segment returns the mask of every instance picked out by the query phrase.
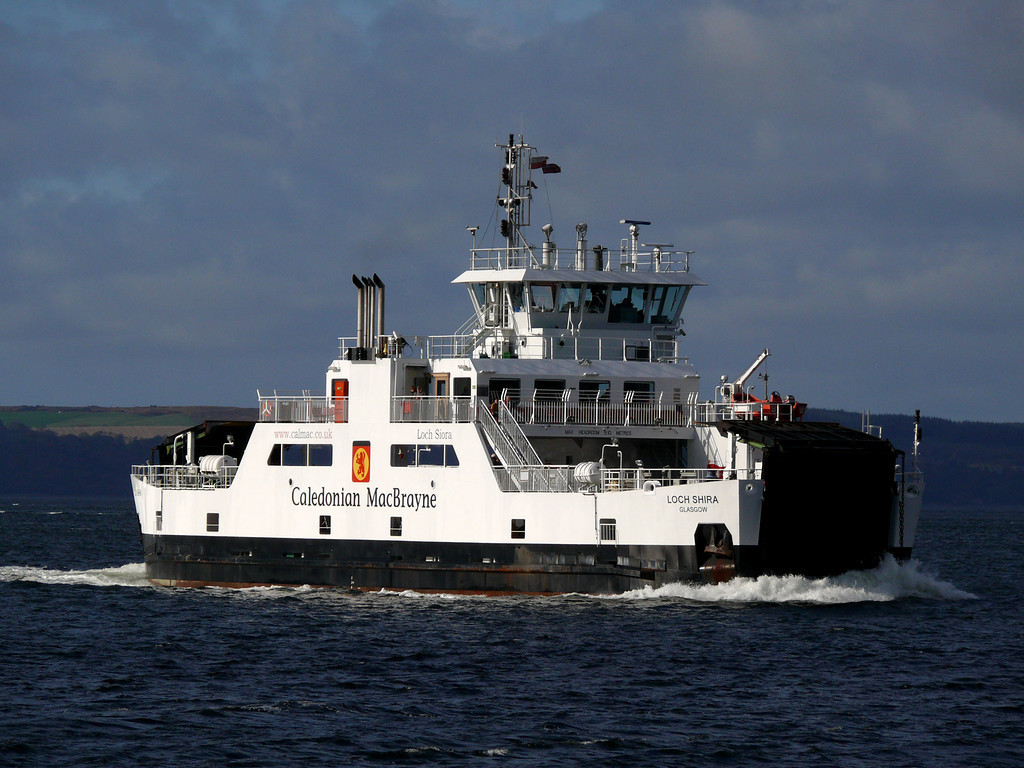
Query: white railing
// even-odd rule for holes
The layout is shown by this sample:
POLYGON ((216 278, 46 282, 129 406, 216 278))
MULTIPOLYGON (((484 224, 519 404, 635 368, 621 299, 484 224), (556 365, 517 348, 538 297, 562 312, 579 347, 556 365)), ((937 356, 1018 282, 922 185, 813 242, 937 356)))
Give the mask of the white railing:
POLYGON ((689 409, 683 404, 663 405, 659 402, 620 402, 612 403, 606 400, 575 401, 529 400, 510 402, 509 408, 518 421, 525 425, 562 425, 573 424, 587 426, 691 426, 689 409))
POLYGON ((543 343, 542 358, 547 359, 588 359, 592 360, 673 362, 681 359, 678 353, 678 344, 676 339, 659 339, 655 334, 648 337, 637 336, 621 337, 584 337, 571 335, 567 338, 559 337, 545 337, 543 343))
POLYGON ((323 423, 338 421, 343 422, 348 421, 348 397, 315 396, 305 393, 297 395, 279 394, 276 391, 268 396, 258 392, 259 406, 259 421, 264 422, 323 423))
POLYGON ((475 407, 471 398, 461 397, 451 398, 440 396, 427 396, 407 395, 392 398, 390 420, 394 423, 462 423, 475 421, 475 407))
POLYGON ((237 472, 237 466, 224 466, 213 472, 200 471, 197 465, 133 465, 132 475, 152 486, 167 489, 207 489, 226 488, 231 485, 237 472))
MULTIPOLYGON (((608 493, 684 485, 692 483, 739 479, 756 479, 760 477, 760 470, 700 469, 677 468, 647 469, 640 468, 605 469, 601 471, 600 481, 593 491, 608 493)), ((505 467, 495 467, 495 477, 502 492, 579 492, 587 489, 575 478, 573 465, 547 465, 543 466, 512 465, 505 467)))
MULTIPOLYGON (((533 344, 533 337, 518 337, 529 341, 526 347, 519 346, 514 349, 514 354, 523 359, 557 359, 672 362, 687 361, 685 357, 680 356, 677 339, 660 339, 655 332, 649 335, 615 336, 560 336, 538 337, 541 343, 533 344)), ((490 345, 499 344, 491 329, 467 333, 465 326, 454 334, 402 337, 397 341, 390 337, 375 350, 359 350, 355 337, 338 337, 340 359, 369 359, 379 357, 395 358, 406 357, 425 359, 448 359, 472 357, 478 345, 483 344, 488 347, 485 352, 490 355, 490 345)))
POLYGON ((577 492, 583 489, 573 476, 574 467, 550 465, 546 466, 512 465, 506 467, 495 467, 495 477, 502 492, 577 492))
MULTIPOLYGON (((653 333, 649 336, 595 337, 572 336, 564 337, 541 337, 541 344, 535 346, 531 343, 515 349, 514 353, 521 359, 557 359, 673 362, 684 361, 688 358, 679 356, 678 344, 675 339, 660 339, 653 333)), ((471 356, 478 342, 486 344, 498 343, 492 336, 473 334, 455 334, 438 336, 415 337, 422 359, 446 359, 471 356)))
MULTIPOLYGON (((520 247, 474 248, 470 251, 470 270, 484 270, 522 268, 576 269, 577 247, 551 250, 538 256, 538 250, 532 246, 518 246, 520 247), (548 264, 543 263, 542 259, 550 259, 548 264)), ((656 248, 634 251, 625 241, 618 251, 603 248, 603 271, 689 272, 689 252, 656 248)), ((580 272, 595 271, 595 252, 591 249, 586 253, 587 269, 580 272)))
POLYGON ((692 407, 692 418, 694 423, 712 423, 724 420, 757 421, 774 421, 779 422, 798 421, 802 419, 806 405, 801 403, 760 401, 742 402, 708 402, 694 403, 692 407))

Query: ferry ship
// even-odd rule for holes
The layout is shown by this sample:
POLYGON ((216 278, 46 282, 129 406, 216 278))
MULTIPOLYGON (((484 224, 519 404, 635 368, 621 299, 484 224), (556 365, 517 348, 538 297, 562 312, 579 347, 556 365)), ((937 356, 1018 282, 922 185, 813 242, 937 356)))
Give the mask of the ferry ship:
POLYGON ((452 336, 421 336, 385 331, 385 285, 379 276, 355 277, 356 335, 339 339, 338 354, 326 371, 322 393, 259 392, 257 421, 207 421, 166 439, 131 476, 148 579, 158 585, 239 587, 281 585, 495 594, 615 593, 684 580, 718 581, 769 574, 829 575, 876 565, 888 553, 903 560, 911 554, 925 484, 917 466, 918 429, 910 459, 878 434, 803 419, 807 405, 792 396, 757 391, 754 377, 770 353, 765 348, 738 378, 718 380, 710 397, 700 398, 698 372, 685 354, 682 313, 692 288, 707 284, 690 271, 691 251, 640 239, 646 221, 622 220, 623 238, 616 249, 587 243, 587 224, 577 224, 573 247, 559 250, 546 223, 539 246, 528 241, 535 176, 561 170, 520 138, 510 134, 502 152, 494 247, 479 247, 473 226, 468 268, 452 282, 466 287, 474 311, 452 336))

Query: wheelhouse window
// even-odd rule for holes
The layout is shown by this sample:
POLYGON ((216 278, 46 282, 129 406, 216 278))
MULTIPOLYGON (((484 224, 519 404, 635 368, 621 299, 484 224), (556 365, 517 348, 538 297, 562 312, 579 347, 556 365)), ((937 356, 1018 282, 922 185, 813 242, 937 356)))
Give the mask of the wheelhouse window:
POLYGON ((608 291, 607 286, 601 285, 587 285, 583 290, 583 301, 587 313, 594 314, 604 314, 607 305, 608 291))
POLYGON ((470 292, 477 310, 478 311, 482 310, 485 304, 485 285, 482 283, 474 283, 469 284, 470 292))
POLYGON ((555 297, 557 285, 553 283, 534 283, 529 286, 531 310, 535 312, 553 312, 555 307, 555 297))
POLYGON ((648 286, 627 284, 617 284, 612 287, 610 298, 611 304, 609 311, 609 323, 626 323, 637 324, 643 322, 648 286))
POLYGON ((524 299, 523 286, 518 283, 508 283, 507 285, 508 295, 513 311, 521 311, 524 306, 524 299))
POLYGON ((689 286, 672 286, 658 285, 651 288, 651 301, 649 311, 649 321, 653 324, 671 324, 676 320, 681 306, 689 290, 689 286))
POLYGON ((581 284, 575 283, 571 284, 563 284, 560 289, 558 297, 559 313, 574 313, 578 312, 581 306, 581 284))

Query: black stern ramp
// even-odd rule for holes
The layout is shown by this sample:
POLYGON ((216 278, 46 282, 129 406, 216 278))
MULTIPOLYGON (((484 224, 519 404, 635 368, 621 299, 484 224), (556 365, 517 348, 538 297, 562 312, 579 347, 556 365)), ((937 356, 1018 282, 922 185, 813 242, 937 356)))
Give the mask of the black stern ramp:
POLYGON ((798 573, 816 578, 875 566, 886 550, 894 492, 895 467, 900 453, 888 441, 835 423, 746 421, 731 420, 720 423, 722 432, 734 434, 740 441, 762 448, 764 490, 758 548, 736 565, 739 575, 798 573))

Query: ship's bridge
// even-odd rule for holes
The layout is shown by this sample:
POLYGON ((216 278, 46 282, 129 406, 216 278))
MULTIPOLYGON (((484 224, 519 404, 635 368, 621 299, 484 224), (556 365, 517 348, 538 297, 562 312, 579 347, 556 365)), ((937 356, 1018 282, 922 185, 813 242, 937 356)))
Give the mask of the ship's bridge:
POLYGON ((624 354, 625 359, 657 359, 675 356, 674 341, 679 332, 682 309, 692 286, 707 284, 687 269, 668 269, 672 262, 661 257, 648 263, 647 269, 635 268, 636 262, 627 261, 617 269, 591 269, 559 268, 555 253, 549 269, 541 266, 503 268, 496 266, 469 269, 452 282, 467 285, 475 312, 460 333, 471 333, 476 339, 474 356, 527 358, 572 356, 581 343, 587 350, 598 345, 634 350, 624 354))

